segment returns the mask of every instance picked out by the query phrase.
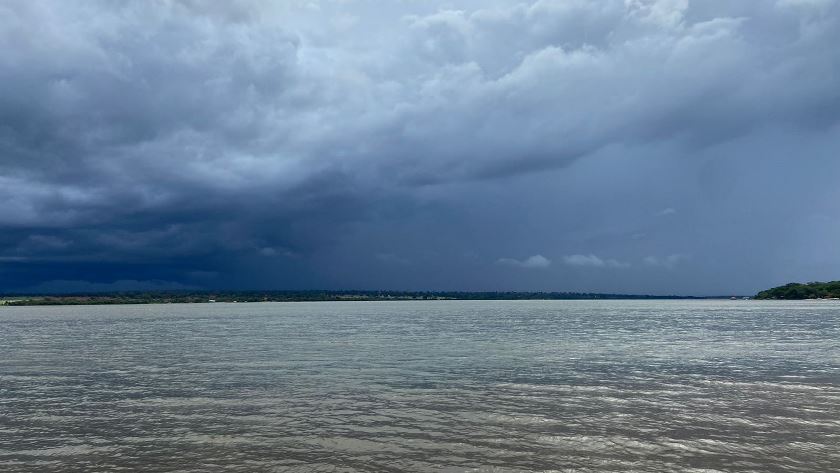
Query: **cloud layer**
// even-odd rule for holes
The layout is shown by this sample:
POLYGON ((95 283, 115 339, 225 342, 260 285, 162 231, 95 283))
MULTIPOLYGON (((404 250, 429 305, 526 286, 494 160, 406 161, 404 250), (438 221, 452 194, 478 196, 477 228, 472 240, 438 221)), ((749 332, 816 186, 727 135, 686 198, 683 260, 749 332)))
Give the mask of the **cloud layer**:
POLYGON ((0 2, 0 156, 0 289, 115 284, 256 287, 349 287, 596 290, 638 292, 743 292, 790 279, 836 278, 840 259, 835 243, 840 236, 837 146, 840 130, 840 7, 836 1, 579 0, 445 3, 190 1, 66 2, 0 2), (497 263, 498 255, 532 254, 517 265, 546 269, 517 275, 497 263), (625 268, 622 272, 578 273, 588 266, 625 268))
POLYGON ((592 267, 623 268, 630 267, 631 263, 621 262, 611 258, 605 260, 593 254, 586 255, 580 254, 576 254, 574 255, 569 255, 564 257, 564 261, 567 265, 583 267, 587 266, 592 267))
POLYGON ((518 260, 510 258, 500 258, 497 262, 500 264, 530 269, 539 268, 546 268, 550 266, 551 262, 550 260, 541 255, 535 255, 522 260, 518 260))

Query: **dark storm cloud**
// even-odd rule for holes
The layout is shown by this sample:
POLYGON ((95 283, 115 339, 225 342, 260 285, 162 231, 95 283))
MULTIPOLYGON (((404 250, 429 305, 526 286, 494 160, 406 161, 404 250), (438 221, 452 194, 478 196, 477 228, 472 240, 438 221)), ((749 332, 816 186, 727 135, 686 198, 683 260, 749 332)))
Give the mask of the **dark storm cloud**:
POLYGON ((744 291, 789 278, 830 278, 840 259, 832 242, 839 237, 836 152, 840 114, 840 8, 834 0, 721 1, 633 0, 442 3, 428 2, 219 2, 162 0, 151 2, 0 2, 0 204, 0 282, 10 288, 165 286, 494 288, 666 292, 744 291), (562 264, 525 264, 536 256, 562 264))

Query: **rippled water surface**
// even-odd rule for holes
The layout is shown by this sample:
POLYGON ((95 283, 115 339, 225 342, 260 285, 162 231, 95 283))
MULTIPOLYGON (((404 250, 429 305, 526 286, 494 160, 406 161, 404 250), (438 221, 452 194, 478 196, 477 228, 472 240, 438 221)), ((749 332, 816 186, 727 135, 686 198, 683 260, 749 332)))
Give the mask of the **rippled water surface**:
POLYGON ((431 301, 395 302, 217 304, 89 307, 0 307, 0 471, 476 471, 837 471, 840 467, 840 303, 825 302, 679 301, 431 301))

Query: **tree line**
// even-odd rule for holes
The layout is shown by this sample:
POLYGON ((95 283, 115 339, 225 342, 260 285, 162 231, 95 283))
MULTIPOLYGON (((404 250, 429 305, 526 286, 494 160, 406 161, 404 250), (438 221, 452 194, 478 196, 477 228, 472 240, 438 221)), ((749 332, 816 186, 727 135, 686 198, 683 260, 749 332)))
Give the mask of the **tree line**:
POLYGON ((833 281, 829 282, 790 283, 785 285, 776 287, 759 292, 755 297, 757 299, 773 299, 794 300, 813 299, 840 298, 840 281, 833 281))

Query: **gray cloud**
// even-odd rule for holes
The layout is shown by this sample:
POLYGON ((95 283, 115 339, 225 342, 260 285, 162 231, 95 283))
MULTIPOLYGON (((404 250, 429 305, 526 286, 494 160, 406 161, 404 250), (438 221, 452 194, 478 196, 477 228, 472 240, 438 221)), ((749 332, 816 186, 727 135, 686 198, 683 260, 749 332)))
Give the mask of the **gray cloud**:
POLYGON ((551 262, 550 260, 541 255, 537 254, 529 257, 523 260, 518 260, 510 258, 499 258, 496 263, 500 264, 530 269, 537 268, 546 268, 550 266, 551 262))
POLYGON ((599 265, 619 267, 635 260, 645 263, 627 269, 624 279, 604 273, 581 290, 654 291, 748 290, 787 279, 827 279, 840 260, 830 242, 840 236, 837 188, 829 177, 840 171, 836 160, 840 99, 836 45, 840 42, 840 7, 835 0, 722 1, 648 0, 480 2, 444 3, 193 1, 68 3, 63 1, 0 2, 0 172, 0 282, 10 287, 42 284, 59 270, 64 281, 89 280, 90 271, 104 279, 91 284, 155 280, 204 285, 189 275, 211 273, 235 286, 404 287, 574 289, 582 280, 565 278, 557 267, 516 278, 491 263, 500 254, 523 254, 526 248, 560 248, 555 260, 595 255, 573 255, 576 248, 616 256, 599 265), (741 274, 697 288, 697 274, 741 274), (815 249, 797 228, 810 228, 826 236, 815 249), (654 266, 672 267, 669 280, 643 270, 654 266), (411 272, 378 255, 412 261, 411 272), (694 258, 668 264, 668 256, 686 252, 694 258), (668 202, 662 219, 650 212, 668 202))
POLYGON ((631 263, 623 262, 613 259, 603 259, 593 254, 584 255, 582 254, 575 254, 573 255, 564 256, 564 261, 567 265, 574 266, 604 267, 611 268, 626 268, 631 266, 631 263))
POLYGON ((689 255, 679 254, 672 254, 664 257, 650 256, 645 257, 643 261, 646 265, 651 266, 665 267, 669 269, 673 268, 677 265, 690 259, 689 255))
POLYGON ((170 281, 155 281, 119 280, 108 283, 99 283, 86 281, 72 280, 49 280, 33 286, 30 290, 34 292, 47 293, 61 292, 78 293, 110 292, 133 291, 189 290, 197 287, 170 281))

